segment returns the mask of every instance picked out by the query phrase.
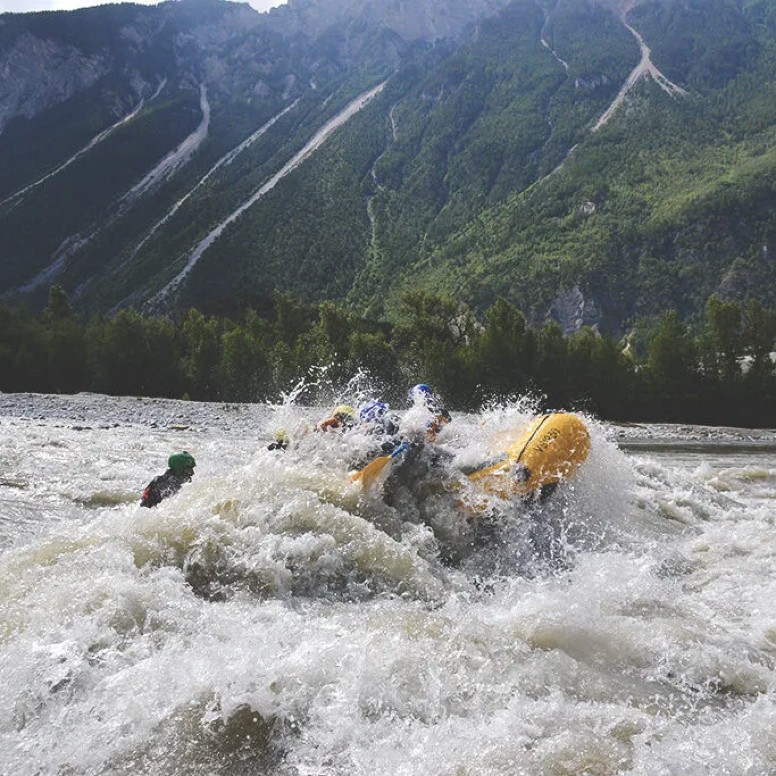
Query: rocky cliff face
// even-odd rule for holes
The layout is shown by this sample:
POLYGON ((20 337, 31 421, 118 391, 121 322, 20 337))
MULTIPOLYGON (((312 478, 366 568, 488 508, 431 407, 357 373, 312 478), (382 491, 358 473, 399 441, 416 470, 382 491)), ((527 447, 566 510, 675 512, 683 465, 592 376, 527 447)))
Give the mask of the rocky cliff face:
POLYGON ((36 14, 0 17, 0 134, 14 117, 30 119, 104 82, 105 89, 117 89, 117 80, 128 85, 136 100, 149 96, 163 79, 172 78, 185 82, 195 91, 199 82, 208 82, 216 93, 221 87, 229 96, 251 90, 272 67, 272 58, 285 58, 285 52, 278 52, 266 38, 251 39, 250 33, 262 20, 262 16, 246 4, 220 3, 209 0, 186 0, 150 8, 126 5, 117 10, 107 7, 103 15, 97 8, 62 16, 61 29, 52 19, 36 14))
POLYGON ((442 39, 455 40, 472 23, 485 16, 491 15, 508 4, 509 0, 386 0, 380 3, 373 0, 289 0, 287 5, 274 10, 270 15, 272 23, 293 34, 302 34, 314 39, 333 28, 359 27, 384 28, 398 35, 407 42, 422 40, 431 42, 442 39))
POLYGON ((88 89, 108 75, 119 73, 132 85, 138 99, 149 94, 149 86, 168 76, 191 79, 190 87, 205 81, 211 93, 239 99, 265 98, 278 88, 290 95, 299 79, 318 70, 326 74, 339 65, 346 66, 365 55, 395 66, 406 44, 419 40, 457 39, 471 23, 504 7, 509 0, 297 0, 261 15, 245 4, 219 3, 208 0, 187 0, 153 9, 136 7, 126 18, 117 19, 116 29, 99 45, 79 46, 75 36, 50 34, 55 27, 26 24, 20 16, 0 18, 0 134, 14 117, 30 119, 88 89), (302 36, 312 42, 322 38, 338 41, 321 52, 296 51, 294 67, 289 65, 288 39, 302 36))
POLYGON ((556 319, 566 335, 577 331, 584 326, 591 326, 597 329, 601 321, 601 311, 594 298, 585 295, 578 285, 559 293, 553 302, 550 309, 550 317, 556 319))
POLYGON ((0 49, 0 133, 8 122, 18 115, 28 119, 88 88, 109 71, 111 64, 110 53, 88 56, 73 46, 61 44, 25 33, 4 50, 0 49))

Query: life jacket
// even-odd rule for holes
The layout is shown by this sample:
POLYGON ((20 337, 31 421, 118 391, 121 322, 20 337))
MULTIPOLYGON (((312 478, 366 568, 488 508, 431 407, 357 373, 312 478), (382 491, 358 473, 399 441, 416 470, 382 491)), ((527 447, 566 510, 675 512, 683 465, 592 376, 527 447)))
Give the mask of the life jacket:
POLYGON ((171 470, 167 470, 164 474, 155 477, 142 493, 141 498, 140 505, 146 507, 153 507, 157 505, 165 498, 178 492, 185 483, 190 481, 191 477, 177 474, 171 470))
POLYGON ((354 426, 354 422, 352 418, 348 416, 332 416, 320 422, 314 427, 314 431, 327 431, 336 429, 347 430, 354 426))
POLYGON ((435 410, 434 416, 426 425, 426 431, 427 437, 430 442, 434 442, 438 434, 444 426, 451 422, 452 418, 449 412, 445 409, 435 410))

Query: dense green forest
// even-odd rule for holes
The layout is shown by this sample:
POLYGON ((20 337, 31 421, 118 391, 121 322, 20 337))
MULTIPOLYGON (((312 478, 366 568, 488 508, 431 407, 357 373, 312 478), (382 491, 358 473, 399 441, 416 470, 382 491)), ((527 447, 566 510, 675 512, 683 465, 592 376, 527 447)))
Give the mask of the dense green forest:
POLYGON ((711 297, 698 330, 690 331, 674 310, 638 322, 626 340, 618 341, 587 327, 567 338, 554 320, 537 329, 528 325, 521 311, 503 299, 495 300, 480 321, 464 304, 419 290, 403 295, 401 320, 393 325, 368 321, 329 301, 312 307, 279 292, 265 318, 248 308, 239 318, 212 318, 193 308, 176 321, 123 309, 114 317, 79 320, 61 287, 51 286, 48 307, 38 316, 21 307, 0 306, 0 390, 69 393, 82 391, 234 402, 276 401, 302 378, 312 385, 304 400, 318 402, 313 376, 325 367, 328 385, 343 386, 360 370, 368 374, 377 394, 400 405, 408 386, 419 381, 431 382, 452 408, 471 409, 487 403, 532 393, 545 408, 585 410, 607 420, 687 422, 758 427, 776 427, 776 367, 771 356, 776 340, 776 312, 755 300, 741 304, 711 297))

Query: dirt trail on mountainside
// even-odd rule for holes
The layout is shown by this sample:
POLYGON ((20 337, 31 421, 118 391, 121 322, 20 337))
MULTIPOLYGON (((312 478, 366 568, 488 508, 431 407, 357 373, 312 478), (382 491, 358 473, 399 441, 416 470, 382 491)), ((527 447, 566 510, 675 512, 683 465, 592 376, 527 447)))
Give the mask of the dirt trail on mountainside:
MULTIPOLYGON (((202 113, 202 118, 197 128, 158 163, 154 167, 144 178, 121 197, 110 215, 106 216, 96 225, 92 224, 92 231, 87 234, 80 232, 65 238, 52 256, 53 261, 26 283, 15 288, 10 292, 30 293, 42 285, 51 283, 66 267, 69 260, 81 249, 91 243, 98 234, 114 224, 128 211, 141 196, 171 177, 182 165, 186 164, 207 138, 210 119, 210 107, 205 86, 200 84, 200 106, 202 113)), ((90 149, 117 127, 129 120, 140 111, 141 105, 129 116, 98 136, 84 149, 55 171, 53 175, 90 149)), ((89 280, 77 289, 75 298, 79 298, 89 280)), ((158 95, 162 87, 160 87, 154 96, 158 95)))
MULTIPOLYGON (((651 51, 638 31, 627 23, 627 15, 633 7, 632 1, 623 7, 620 18, 621 23, 628 29, 638 42, 641 52, 641 59, 637 65, 631 72, 616 97, 592 128, 591 132, 595 132, 607 124, 628 95, 642 78, 651 78, 668 94, 673 97, 687 95, 686 91, 671 81, 657 68, 651 60, 651 51)), ((577 143, 569 149, 564 158, 555 168, 546 175, 536 181, 522 192, 524 194, 538 186, 561 170, 577 148, 577 143)), ((551 46, 544 36, 543 30, 540 41, 544 47, 548 49, 569 74, 569 66, 551 46)))
POLYGON ((633 5, 629 4, 623 10, 620 19, 621 23, 631 32, 638 42, 641 52, 641 60, 631 73, 615 99, 593 127, 593 133, 606 125, 639 80, 647 77, 652 78, 669 96, 685 95, 686 91, 669 80, 651 61, 651 51, 638 31, 633 28, 626 20, 628 13, 633 5))
POLYGON ((367 105, 373 98, 383 90, 387 81, 385 81, 351 101, 344 109, 317 131, 310 141, 255 193, 212 230, 195 246, 182 270, 158 292, 151 301, 151 305, 163 302, 170 293, 174 292, 198 262, 204 252, 220 237, 223 232, 247 210, 276 186, 278 182, 299 166, 327 140, 331 134, 367 105))
MULTIPOLYGON (((61 172, 83 156, 89 151, 112 134, 118 129, 132 121, 140 112, 144 108, 146 103, 145 99, 141 99, 139 103, 127 114, 122 117, 112 125, 95 136, 82 148, 52 171, 21 189, 8 196, 0 202, 0 206, 20 197, 61 172)), ((156 91, 149 100, 150 103, 157 97, 167 83, 167 79, 163 79, 156 91)))

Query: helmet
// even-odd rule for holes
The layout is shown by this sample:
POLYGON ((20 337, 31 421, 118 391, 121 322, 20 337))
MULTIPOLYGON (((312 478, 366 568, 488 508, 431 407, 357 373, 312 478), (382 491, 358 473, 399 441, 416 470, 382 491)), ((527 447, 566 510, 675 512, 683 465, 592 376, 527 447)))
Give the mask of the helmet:
POLYGON ((414 403, 421 403, 427 405, 435 404, 437 399, 432 388, 428 384, 422 383, 414 386, 409 392, 408 397, 409 402, 414 403))
POLYGON ((274 439, 276 442, 288 444, 289 440, 289 436, 286 430, 282 428, 275 430, 274 439))
POLYGON ((388 406, 384 403, 380 401, 371 401, 359 410, 359 417, 362 423, 372 423, 380 421, 386 414, 388 410, 388 406))
POLYGON ((335 407, 332 414, 335 418, 340 419, 345 419, 349 417, 354 417, 356 413, 353 407, 349 405, 343 404, 335 407))
POLYGON ((171 454, 168 460, 168 466, 175 474, 181 474, 185 469, 195 467, 196 463, 194 457, 186 451, 182 451, 182 452, 171 454))

